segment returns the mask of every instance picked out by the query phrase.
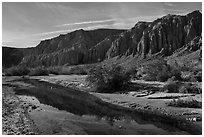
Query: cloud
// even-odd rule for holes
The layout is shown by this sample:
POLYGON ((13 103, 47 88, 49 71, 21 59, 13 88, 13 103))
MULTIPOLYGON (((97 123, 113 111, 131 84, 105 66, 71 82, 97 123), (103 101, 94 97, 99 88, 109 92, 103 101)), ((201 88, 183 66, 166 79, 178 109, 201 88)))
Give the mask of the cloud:
POLYGON ((101 23, 105 23, 114 21, 116 19, 107 19, 109 20, 104 20, 90 21, 80 22, 65 24, 57 25, 54 27, 61 27, 65 26, 78 25, 90 24, 101 23))
POLYGON ((90 24, 92 24, 97 23, 94 25, 92 25, 84 27, 78 27, 74 29, 65 29, 53 31, 46 32, 34 34, 32 35, 37 36, 42 36, 58 34, 62 33, 66 33, 74 31, 79 29, 90 30, 102 28, 119 29, 129 29, 134 26, 137 22, 142 20, 147 21, 151 21, 159 17, 162 17, 162 15, 157 15, 159 16, 146 16, 142 17, 142 16, 131 18, 117 18, 106 20, 90 21, 84 22, 80 22, 68 24, 57 25, 56 27, 66 26, 73 25, 90 24), (99 23, 108 23, 106 22, 111 22, 111 24, 96 24, 99 23))
POLYGON ((65 30, 61 30, 55 31, 45 32, 41 33, 33 34, 34 36, 43 35, 47 35, 59 33, 70 32, 75 30, 73 29, 67 29, 65 30))
POLYGON ((102 28, 109 28, 111 26, 107 24, 103 24, 103 26, 101 23, 100 25, 96 25, 85 27, 84 27, 81 29, 90 30, 102 28))
POLYGON ((174 7, 175 5, 173 3, 165 2, 164 3, 165 6, 174 7))
POLYGON ((164 12, 167 14, 169 14, 169 12, 174 12, 172 13, 184 15, 187 13, 183 11, 185 10, 175 9, 164 9, 164 12))

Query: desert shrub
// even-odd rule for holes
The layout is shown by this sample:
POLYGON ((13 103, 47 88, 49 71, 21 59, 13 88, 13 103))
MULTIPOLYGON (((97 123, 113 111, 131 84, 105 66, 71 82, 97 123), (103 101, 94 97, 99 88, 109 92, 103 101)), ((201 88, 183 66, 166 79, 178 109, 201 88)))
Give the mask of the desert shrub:
MULTIPOLYGON (((170 70, 169 74, 170 72, 169 77, 174 77, 175 80, 182 80, 181 75, 181 69, 179 68, 175 68, 171 67, 170 70)), ((168 73, 168 72, 167 71, 167 73, 168 73)))
POLYGON ((152 60, 154 61, 150 62, 149 63, 142 66, 141 67, 138 71, 138 72, 143 73, 142 76, 143 74, 143 79, 149 81, 156 81, 158 78, 160 81, 160 77, 161 79, 165 77, 165 75, 168 75, 168 73, 165 74, 165 71, 166 73, 168 68, 167 67, 166 61, 162 60, 152 60))
POLYGON ((201 94, 202 90, 203 89, 201 89, 197 86, 193 84, 189 83, 186 83, 182 84, 179 88, 179 93, 190 93, 197 94, 201 94))
POLYGON ((60 69, 61 70, 59 67, 49 67, 47 70, 49 71, 49 75, 50 74, 60 75, 61 73, 60 69))
POLYGON ((190 78, 187 80, 190 82, 202 82, 202 71, 194 71, 194 72, 191 76, 190 74, 190 78))
POLYGON ((87 71, 84 71, 86 70, 82 67, 75 66, 77 67, 72 67, 70 70, 70 74, 83 75, 87 75, 87 71))
POLYGON ((156 80, 159 81, 163 82, 168 80, 170 76, 169 76, 168 72, 163 72, 165 71, 158 73, 156 77, 156 80))
POLYGON ((32 76, 45 76, 49 75, 49 71, 45 68, 41 67, 39 67, 31 69, 30 73, 27 75, 32 76))
POLYGON ((135 67, 131 67, 133 68, 130 68, 126 70, 130 76, 131 79, 139 79, 139 76, 137 74, 137 69, 135 67))
POLYGON ((202 72, 198 71, 200 72, 192 71, 185 71, 183 72, 182 73, 182 79, 187 82, 202 82, 202 72))
POLYGON ((179 99, 173 99, 173 101, 170 101, 168 104, 168 106, 180 107, 189 108, 202 108, 202 102, 200 102, 194 99, 189 100, 179 99))
POLYGON ((202 71, 201 71, 197 72, 197 73, 195 77, 196 78, 198 82, 202 82, 202 71))
POLYGON ((87 75, 87 68, 82 66, 59 66, 61 67, 57 66, 59 67, 49 67, 48 70, 50 74, 61 75, 70 75, 74 74, 79 75, 87 75))
POLYGON ((179 82, 172 81, 170 82, 165 85, 164 86, 161 90, 162 92, 173 93, 178 93, 179 92, 179 88, 181 83, 179 82))
POLYGON ((23 66, 15 66, 4 70, 5 75, 8 76, 20 76, 27 75, 30 71, 31 70, 27 67, 23 66))
POLYGON ((56 67, 49 67, 48 70, 50 74, 61 75, 71 75, 72 74, 70 70, 71 70, 71 67, 69 66, 58 66, 56 67))
POLYGON ((173 93, 187 93, 200 94, 202 93, 202 89, 201 89, 197 86, 193 84, 189 83, 183 83, 176 81, 170 81, 165 85, 164 86, 161 90, 162 92, 173 93))
POLYGON ((117 90, 121 90, 125 88, 129 85, 130 81, 130 73, 126 72, 125 71, 121 66, 117 65, 113 65, 109 67, 103 66, 100 65, 100 66, 95 67, 90 70, 86 79, 87 83, 88 81, 89 85, 91 85, 96 88, 96 92, 104 92, 108 93, 113 92, 117 90))
POLYGON ((67 66, 69 67, 65 66, 59 66, 61 67, 57 66, 59 67, 49 67, 48 70, 50 74, 61 75, 70 75, 74 74, 79 75, 87 75, 87 73, 88 69, 86 67, 80 66, 67 66))
POLYGON ((181 77, 181 69, 179 67, 175 67, 168 65, 166 61, 162 59, 159 60, 153 61, 149 63, 142 66, 138 71, 140 75, 143 75, 143 79, 149 81, 159 81, 163 82, 168 80, 168 79, 173 77, 175 78, 171 80, 182 80, 181 77))
POLYGON ((160 72, 158 72, 157 76, 156 76, 158 81, 159 81, 163 82, 168 80, 172 81, 176 81, 180 80, 178 81, 182 80, 181 75, 181 69, 179 68, 172 67, 168 65, 167 64, 167 69, 160 72))

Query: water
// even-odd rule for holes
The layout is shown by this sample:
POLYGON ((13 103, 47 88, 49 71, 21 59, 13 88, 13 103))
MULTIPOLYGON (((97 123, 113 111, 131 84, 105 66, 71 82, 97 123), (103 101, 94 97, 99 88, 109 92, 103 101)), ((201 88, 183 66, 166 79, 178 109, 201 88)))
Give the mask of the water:
POLYGON ((38 81, 36 80, 26 79, 22 82, 29 83, 34 87, 26 87, 22 86, 15 89, 16 94, 19 95, 29 96, 37 98, 41 104, 48 105, 58 109, 58 111, 64 111, 67 113, 68 117, 72 117, 72 122, 83 130, 87 134, 188 134, 188 133, 177 128, 179 126, 178 122, 170 120, 149 114, 134 111, 127 108, 122 107, 115 105, 107 103, 92 95, 84 92, 71 89, 63 87, 62 86, 38 81), (84 120, 86 122, 80 122, 84 120))

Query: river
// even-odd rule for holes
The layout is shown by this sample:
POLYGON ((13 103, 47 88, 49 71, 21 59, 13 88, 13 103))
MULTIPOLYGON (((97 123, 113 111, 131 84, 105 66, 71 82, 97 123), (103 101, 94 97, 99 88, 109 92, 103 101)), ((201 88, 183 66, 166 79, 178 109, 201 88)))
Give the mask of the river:
POLYGON ((189 133, 180 129, 178 123, 170 120, 165 120, 160 117, 144 113, 139 112, 126 108, 115 105, 105 102, 98 98, 90 94, 85 92, 63 87, 59 85, 49 83, 36 80, 28 79, 24 79, 19 82, 27 83, 33 86, 17 86, 15 89, 15 94, 25 101, 30 101, 37 104, 38 108, 31 111, 29 114, 39 130, 40 134, 74 134, 111 135, 118 135, 122 134, 131 135, 143 135, 147 134, 148 135, 163 134, 167 135, 176 134, 189 134, 189 133))

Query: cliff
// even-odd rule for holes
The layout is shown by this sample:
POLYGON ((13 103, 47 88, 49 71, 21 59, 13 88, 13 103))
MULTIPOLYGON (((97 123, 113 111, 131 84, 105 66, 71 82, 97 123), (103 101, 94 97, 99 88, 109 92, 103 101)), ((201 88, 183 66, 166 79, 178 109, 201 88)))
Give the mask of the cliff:
POLYGON ((152 22, 138 22, 132 29, 122 33, 119 37, 119 38, 114 41, 111 47, 108 51, 106 55, 107 60, 108 59, 117 56, 121 56, 125 55, 127 56, 132 54, 133 56, 138 55, 145 57, 148 55, 159 54, 163 55, 164 56, 168 56, 172 54, 176 49, 178 49, 189 42, 194 38, 201 35, 202 29, 202 15, 199 11, 195 11, 193 12, 188 14, 184 16, 176 15, 168 15, 158 19, 152 22))
POLYGON ((29 66, 39 66, 43 65, 46 66, 65 65, 63 64, 71 65, 89 63, 97 62, 99 57, 101 62, 103 59, 104 61, 106 52, 108 50, 110 46, 105 45, 108 43, 111 43, 113 39, 112 37, 118 37, 116 36, 125 30, 103 29, 93 30, 89 31, 85 31, 81 29, 82 30, 77 30, 73 32, 69 33, 65 35, 61 35, 55 38, 50 39, 43 41, 41 41, 39 45, 36 47, 31 49, 32 51, 30 55, 29 56, 25 56, 22 61, 21 64, 29 64, 29 66), (95 52, 96 47, 99 52, 95 52))
POLYGON ((31 67, 42 66, 74 65, 79 64, 83 64, 99 62, 110 59, 116 57, 129 56, 146 58, 147 56, 151 57, 153 55, 169 56, 173 54, 176 50, 187 44, 192 40, 197 37, 201 36, 202 30, 202 13, 199 11, 194 11, 186 15, 168 15, 160 18, 152 22, 138 22, 134 27, 129 30, 103 29, 92 30, 88 31, 82 30, 77 30, 70 33, 53 38, 42 41, 35 47, 27 49, 10 49, 8 52, 8 49, 3 49, 3 66, 8 67, 19 64, 25 64, 31 67))

